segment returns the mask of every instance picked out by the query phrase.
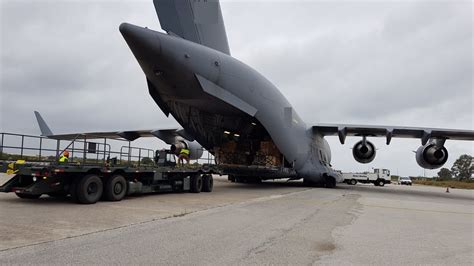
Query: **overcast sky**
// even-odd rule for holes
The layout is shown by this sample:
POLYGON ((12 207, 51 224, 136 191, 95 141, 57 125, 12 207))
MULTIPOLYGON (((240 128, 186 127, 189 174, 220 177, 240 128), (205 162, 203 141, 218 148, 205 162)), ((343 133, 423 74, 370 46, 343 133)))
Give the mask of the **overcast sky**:
MULTIPOLYGON (((221 5, 232 55, 259 71, 275 84, 289 100, 300 115, 309 125, 319 122, 411 126, 473 129, 473 5, 471 1, 222 1, 221 5)), ((158 30, 160 26, 151 1, 18 1, 1 0, 0 131, 21 133, 40 134, 32 110, 40 111, 55 133, 133 129, 166 128, 178 126, 174 120, 164 116, 148 94, 144 75, 118 30, 120 22, 128 22, 158 30)), ((388 168, 401 175, 420 175, 424 172, 416 163, 413 152, 420 144, 419 140, 393 139, 391 146, 386 146, 383 139, 373 140, 379 149, 376 159, 369 165, 360 165, 353 160, 350 148, 359 139, 349 139, 345 145, 340 145, 336 138, 328 138, 332 148, 334 167, 346 171, 359 171, 377 167, 388 168)), ((456 158, 465 153, 474 154, 472 142, 447 141, 450 158, 446 166, 450 167, 456 158)), ((426 175, 436 175, 436 171, 426 171, 426 175)), ((165 145, 155 139, 153 145, 165 145)))

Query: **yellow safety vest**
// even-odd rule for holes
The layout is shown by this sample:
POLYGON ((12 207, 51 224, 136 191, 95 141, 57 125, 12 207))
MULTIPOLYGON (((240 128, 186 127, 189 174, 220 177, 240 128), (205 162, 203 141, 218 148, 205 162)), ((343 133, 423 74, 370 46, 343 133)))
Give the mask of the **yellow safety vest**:
POLYGON ((190 153, 189 149, 187 149, 183 148, 182 150, 181 148, 180 154, 182 154, 189 155, 190 153))
POLYGON ((68 157, 67 157, 63 155, 61 155, 60 159, 59 157, 59 162, 62 163, 67 163, 68 161, 68 157))

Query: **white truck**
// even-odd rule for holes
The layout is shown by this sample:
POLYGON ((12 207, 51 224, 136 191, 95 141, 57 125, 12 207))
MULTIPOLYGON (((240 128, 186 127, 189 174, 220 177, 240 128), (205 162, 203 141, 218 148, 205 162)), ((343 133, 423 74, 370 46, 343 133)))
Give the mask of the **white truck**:
POLYGON ((382 169, 376 168, 373 173, 366 172, 362 173, 342 173, 344 178, 344 182, 351 185, 356 185, 358 182, 363 183, 372 183, 376 186, 383 186, 387 184, 391 183, 391 179, 390 172, 388 169, 382 169))

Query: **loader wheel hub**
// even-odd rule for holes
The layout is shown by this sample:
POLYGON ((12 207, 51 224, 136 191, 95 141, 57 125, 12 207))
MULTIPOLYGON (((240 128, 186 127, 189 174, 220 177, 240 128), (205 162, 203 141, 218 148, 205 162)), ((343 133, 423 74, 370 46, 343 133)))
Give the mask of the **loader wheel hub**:
POLYGON ((116 194, 120 194, 122 192, 123 188, 121 183, 119 182, 117 182, 114 187, 114 193, 116 194))

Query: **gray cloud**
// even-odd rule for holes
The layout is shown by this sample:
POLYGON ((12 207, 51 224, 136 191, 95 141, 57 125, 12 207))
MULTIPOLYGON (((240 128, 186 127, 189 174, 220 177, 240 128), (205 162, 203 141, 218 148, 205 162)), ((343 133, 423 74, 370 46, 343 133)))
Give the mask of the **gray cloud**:
MULTIPOLYGON (((318 122, 384 124, 473 129, 473 52, 472 1, 366 1, 243 2, 223 1, 222 8, 232 55, 261 72, 281 90, 308 124, 318 122)), ((24 132, 34 134, 38 133, 32 110, 40 110, 56 132, 152 128, 164 128, 178 125, 174 120, 163 115, 148 94, 144 76, 118 30, 118 25, 125 21, 155 29, 161 29, 151 1, 3 1, 1 3, 1 50, 0 131, 24 132)), ((368 166, 355 163, 349 149, 356 139, 342 146, 330 137, 335 167, 345 170, 365 170, 372 166, 387 167, 402 174, 422 174, 411 153, 419 144, 419 140, 394 140, 390 147, 386 147, 381 140, 374 140, 380 149, 375 162, 368 166)), ((447 141, 451 156, 448 166, 462 153, 473 153, 472 143, 447 141)), ((437 171, 428 171, 432 176, 437 171)))

